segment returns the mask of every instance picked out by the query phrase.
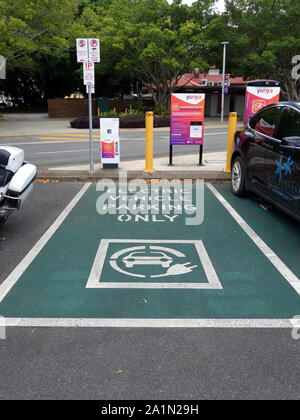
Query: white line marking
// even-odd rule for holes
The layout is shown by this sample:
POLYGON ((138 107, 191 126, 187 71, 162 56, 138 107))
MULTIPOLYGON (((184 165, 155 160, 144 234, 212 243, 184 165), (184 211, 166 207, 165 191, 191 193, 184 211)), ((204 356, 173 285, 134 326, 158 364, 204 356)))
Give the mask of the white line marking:
POLYGON ((266 257, 274 266, 287 281, 295 290, 300 295, 300 280, 284 263, 273 251, 256 233, 246 222, 217 190, 210 184, 206 184, 210 190, 221 203, 240 226, 244 231, 252 240, 256 245, 263 253, 266 257))
POLYGON ((35 318, 6 318, 5 323, 7 327, 95 327, 137 328, 260 328, 276 328, 289 329, 293 328, 293 319, 154 319, 110 318, 35 318))
MULTIPOLYGON (((223 288, 220 282, 205 248, 201 240, 159 240, 137 239, 102 239, 98 248, 94 262, 90 273, 86 288, 117 289, 187 289, 222 290, 223 288), (207 278, 208 283, 204 282, 195 283, 183 282, 143 282, 109 282, 101 281, 102 270, 107 256, 108 248, 110 243, 125 244, 132 243, 130 244, 140 243, 144 245, 147 244, 193 244, 197 251, 207 278)), ((116 257, 122 254, 123 249, 110 257, 110 260, 114 257, 114 261, 110 261, 112 267, 116 269, 120 272, 135 277, 146 277, 143 275, 135 275, 129 274, 117 268, 116 257)), ((126 251, 130 251, 132 249, 127 247, 126 251)))
MULTIPOLYGON (((89 140, 68 140, 60 141, 62 140, 58 141, 48 141, 38 142, 40 141, 32 142, 25 142, 5 143, 0 143, 0 147, 3 146, 7 146, 30 145, 43 145, 58 144, 62 144, 64 143, 69 145, 71 143, 77 143, 88 142, 89 140)), ((98 141, 94 140, 93 141, 94 143, 98 143, 98 141)))
POLYGON ((187 289, 210 290, 219 290, 224 289, 218 285, 207 283, 165 283, 167 282, 157 283, 152 282, 146 283, 140 283, 136 282, 130 283, 122 282, 101 282, 93 286, 87 285, 86 288, 111 289, 187 289))
POLYGON ((92 183, 86 183, 83 187, 72 200, 46 232, 34 246, 25 257, 12 272, 0 286, 0 302, 1 302, 17 282, 22 275, 32 262, 54 234, 64 221, 72 210, 76 205, 90 186, 92 183))
MULTIPOLYGON (((43 152, 39 152, 35 154, 37 155, 43 155, 56 154, 67 153, 71 153, 86 152, 90 150, 88 149, 81 149, 77 150, 63 150, 57 151, 43 152)), ((99 150, 98 148, 94 148, 93 151, 95 151, 99 150)))

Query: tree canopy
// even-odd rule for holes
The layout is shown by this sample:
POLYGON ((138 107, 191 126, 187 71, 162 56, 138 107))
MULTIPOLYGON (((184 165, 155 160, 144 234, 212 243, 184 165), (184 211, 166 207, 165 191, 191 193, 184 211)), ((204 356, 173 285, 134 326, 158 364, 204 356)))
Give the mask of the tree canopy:
POLYGON ((8 65, 6 82, 1 81, 0 87, 8 94, 28 105, 45 101, 48 97, 63 96, 77 90, 85 91, 82 82, 82 67, 76 62, 75 37, 98 37, 101 41, 101 63, 96 66, 96 94, 109 96, 127 93, 139 81, 154 93, 157 104, 166 107, 169 95, 174 89, 182 73, 192 72, 195 67, 205 72, 212 64, 221 68, 222 52, 221 41, 229 41, 226 70, 234 75, 249 78, 272 78, 282 82, 282 91, 287 99, 300 100, 299 80, 292 78, 292 58, 300 54, 300 3, 293 0, 227 0, 225 13, 216 12, 214 0, 197 0, 190 7, 177 0, 171 2, 161 0, 0 0, 0 54, 6 57, 8 65))
POLYGON ((109 66, 113 61, 119 72, 129 72, 149 88, 149 90, 157 93, 154 97, 157 104, 166 107, 170 92, 175 88, 179 79, 185 72, 193 70, 194 66, 204 70, 209 65, 202 56, 205 45, 204 33, 198 13, 193 13, 193 9, 176 1, 171 5, 165 0, 124 0, 120 3, 116 0, 112 0, 111 5, 102 22, 101 39, 105 50, 103 50, 104 60, 109 66))
POLYGON ((240 75, 250 79, 261 78, 269 78, 281 81, 283 93, 288 100, 300 100, 300 92, 299 81, 292 79, 292 58, 300 53, 300 3, 293 0, 226 0, 226 11, 212 20, 206 29, 206 33, 209 40, 211 49, 210 60, 220 62, 220 57, 217 51, 217 47, 221 41, 225 40, 230 42, 228 49, 228 58, 229 62, 227 66, 230 72, 235 75, 240 75))

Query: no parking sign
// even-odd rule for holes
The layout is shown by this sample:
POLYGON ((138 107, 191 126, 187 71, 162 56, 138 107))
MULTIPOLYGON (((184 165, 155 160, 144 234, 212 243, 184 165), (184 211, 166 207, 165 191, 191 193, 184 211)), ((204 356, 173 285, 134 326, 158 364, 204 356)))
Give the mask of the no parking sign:
POLYGON ((95 39, 95 38, 93 39, 89 39, 88 41, 89 59, 90 62, 100 62, 100 44, 99 39, 95 39))
POLYGON ((76 41, 77 53, 77 62, 84 62, 82 63, 88 62, 88 44, 87 39, 82 39, 78 38, 76 41))
POLYGON ((84 84, 87 86, 94 86, 95 84, 94 64, 95 63, 88 62, 89 63, 84 63, 83 67, 84 71, 84 84))

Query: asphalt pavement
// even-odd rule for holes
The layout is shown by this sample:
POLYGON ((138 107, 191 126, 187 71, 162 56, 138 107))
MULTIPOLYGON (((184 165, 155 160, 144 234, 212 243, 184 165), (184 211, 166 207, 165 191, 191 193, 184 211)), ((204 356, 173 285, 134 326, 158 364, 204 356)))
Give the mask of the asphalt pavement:
MULTIPOLYGON (((165 399, 299 399, 299 341, 292 340, 291 329, 282 328, 130 328, 40 327, 8 327, 6 340, 0 340, 0 399, 127 399, 131 400, 148 399, 158 400, 165 399)), ((205 238, 212 244, 207 243, 215 265, 228 263, 227 242, 231 238, 221 234, 226 227, 232 232, 232 250, 243 254, 230 269, 234 278, 232 294, 221 312, 235 311, 244 305, 239 296, 248 296, 250 304, 248 316, 267 309, 289 311, 289 306, 276 309, 272 300, 280 301, 286 292, 293 295, 288 285, 261 255, 256 257, 257 250, 241 232, 225 212, 209 193, 207 216, 209 223, 191 230, 200 229, 198 237, 205 238), (260 287, 270 288, 258 297, 260 287), (284 292, 282 296, 273 295, 278 288, 284 292), (264 281, 259 278, 261 269, 267 277, 264 281), (243 271, 248 259, 249 274, 243 271), (214 210, 218 217, 210 216, 214 210), (239 282, 244 275, 244 283, 239 282)), ((89 229, 101 235, 108 227, 106 222, 96 228, 92 209, 95 201, 91 189, 88 201, 83 198, 74 214, 69 217, 51 246, 57 253, 57 258, 53 265, 53 256, 46 248, 39 263, 43 274, 39 276, 39 285, 34 283, 34 263, 27 281, 29 288, 21 288, 20 301, 13 311, 22 313, 30 301, 35 302, 32 311, 41 311, 47 300, 56 299, 56 311, 67 311, 76 304, 80 312, 84 303, 84 289, 80 301, 76 302, 76 291, 69 281, 73 266, 82 263, 84 269, 89 242, 83 238, 81 244, 74 235, 80 229, 94 241, 94 234, 90 235, 89 229), (44 292, 59 280, 62 290, 54 289, 45 301, 44 292), (31 283, 39 286, 34 296, 31 283), (65 262, 71 263, 69 270, 64 272, 65 262), (80 262, 75 254, 74 250, 82 255, 80 262), (46 270, 52 264, 52 273, 46 270), (65 258, 69 254, 73 256, 71 260, 65 258)), ((39 183, 20 212, 14 213, 0 231, 1 272, 0 277, 1 283, 33 247, 84 184, 78 183, 39 183)), ((261 202, 251 197, 241 201, 240 209, 237 199, 231 199, 228 185, 219 189, 231 203, 297 274, 297 239, 300 225, 274 208, 267 211, 260 206, 261 202)), ((144 228, 148 234, 162 234, 164 227, 153 230, 152 224, 131 223, 127 228, 117 223, 111 223, 112 235, 121 230, 122 234, 142 237, 144 228)), ((186 298, 174 301, 175 294, 170 292, 163 304, 167 311, 177 309, 181 313, 183 304, 188 312, 192 309, 186 298)), ((151 310, 153 301, 150 297, 148 302, 139 301, 138 311, 151 310)), ((226 293, 226 270, 217 271, 226 293)), ((210 311, 220 311, 220 300, 211 301, 210 311)), ((181 226, 175 224, 174 235, 187 235, 176 231, 181 226)), ((106 292, 106 299, 111 307, 115 306, 106 292)), ((207 305, 200 300, 199 311, 207 305)), ((115 310, 127 310, 124 305, 115 310)), ((8 297, 13 299, 14 289, 8 297)))
MULTIPOLYGON (((29 135, 19 136, 10 136, 2 137, 0 131, 0 145, 8 145, 22 148, 25 152, 25 159, 38 166, 48 166, 89 163, 89 144, 88 135, 77 131, 65 134, 52 134, 36 136, 29 135)), ((141 158, 145 158, 145 130, 129 130, 121 130, 121 160, 125 160, 141 158)), ((227 131, 223 128, 207 128, 205 131, 204 152, 214 152, 225 151, 227 146, 227 131)), ((154 157, 169 155, 169 128, 154 131, 154 157)), ((192 153, 199 154, 199 147, 191 146, 177 146, 173 148, 174 155, 190 154, 192 153)), ((96 131, 94 129, 94 138, 93 147, 95 163, 100 163, 100 140, 96 131)))
MULTIPOLYGON (((128 400, 277 399, 299 400, 300 396, 299 340, 293 339, 291 318, 300 313, 298 282, 290 282, 291 272, 300 279, 299 258, 299 224, 292 219, 253 196, 241 200, 231 195, 229 185, 205 186, 205 208, 203 225, 187 226, 180 215, 161 214, 137 215, 99 215, 96 210, 100 193, 91 185, 68 212, 69 204, 88 184, 44 181, 38 183, 20 211, 14 213, 0 230, 0 312, 10 323, 4 340, 0 340, 0 399, 69 399, 128 400), (141 265, 129 266, 124 257, 129 242, 137 246, 142 240, 145 250, 164 245, 168 260, 175 264, 171 273, 152 258, 152 272, 141 265), (247 222, 260 240, 253 241, 247 233, 247 222), (228 211, 228 205, 245 219, 234 219, 228 211), (65 214, 60 225, 53 229, 60 214, 65 214), (41 250, 37 252, 42 237, 48 237, 41 250), (144 286, 138 282, 153 282, 153 277, 157 283, 144 286), (102 265, 99 272, 97 254, 102 265), (103 287, 101 276, 106 279, 103 287)), ((30 116, 11 116, 9 121, 0 124, 0 144, 19 146, 25 150, 26 159, 40 166, 79 164, 89 162, 88 132, 68 129, 65 121, 50 121, 42 114, 30 116)), ((121 130, 121 160, 144 158, 144 130, 121 130)), ((205 130, 204 150, 208 152, 224 152, 227 142, 227 127, 209 125, 205 130)), ((154 135, 155 156, 167 156, 169 149, 169 129, 157 129, 154 135)), ((198 154, 198 148, 174 147, 174 154, 198 154)), ((94 136, 95 161, 99 161, 99 137, 95 129, 94 136)))

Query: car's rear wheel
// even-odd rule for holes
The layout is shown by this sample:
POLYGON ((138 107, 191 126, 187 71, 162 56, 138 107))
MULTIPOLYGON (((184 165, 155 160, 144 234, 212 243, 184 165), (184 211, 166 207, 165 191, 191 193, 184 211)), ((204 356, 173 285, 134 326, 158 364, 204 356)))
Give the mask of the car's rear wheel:
POLYGON ((235 195, 240 197, 245 195, 246 191, 245 180, 245 167, 243 162, 241 158, 240 157, 236 157, 233 163, 232 168, 232 190, 235 195))

